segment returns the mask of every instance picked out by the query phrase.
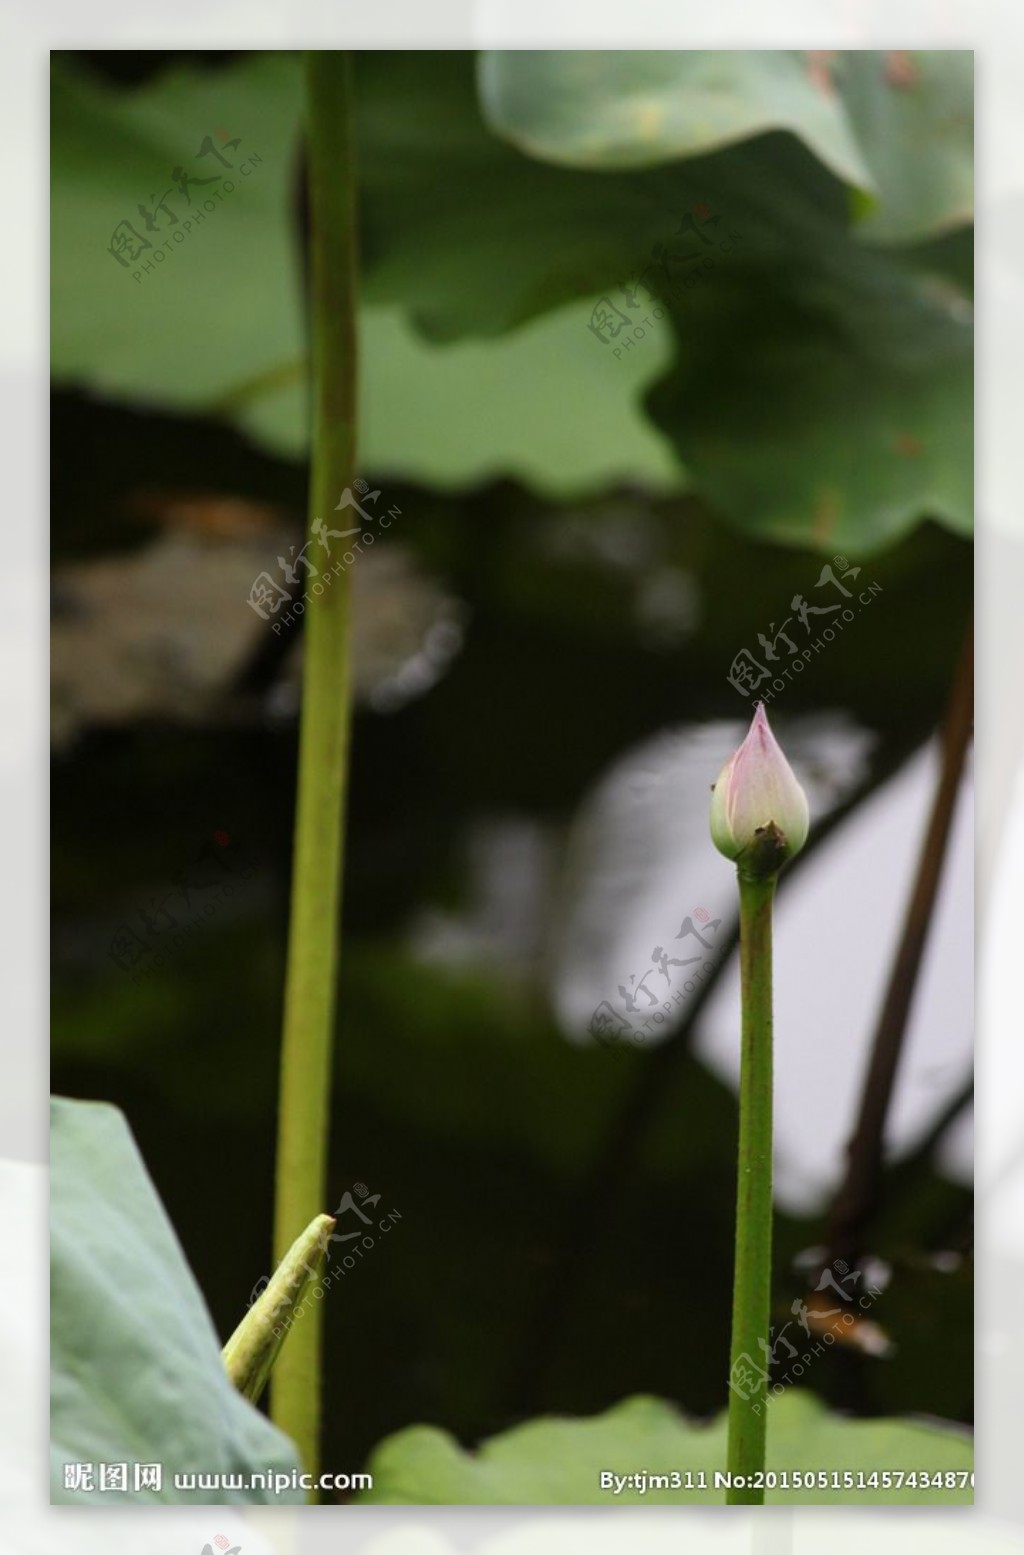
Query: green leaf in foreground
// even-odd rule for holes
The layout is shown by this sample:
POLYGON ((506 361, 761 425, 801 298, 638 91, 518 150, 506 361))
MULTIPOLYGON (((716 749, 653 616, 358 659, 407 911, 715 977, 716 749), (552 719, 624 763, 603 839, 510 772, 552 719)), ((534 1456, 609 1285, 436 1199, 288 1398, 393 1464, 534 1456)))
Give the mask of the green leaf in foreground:
POLYGON ((218 1339, 199 1290, 121 1113, 110 1105, 54 1099, 51 1114, 51 1498, 54 1503, 100 1502, 107 1507, 123 1500, 174 1502, 303 1502, 305 1493, 219 1487, 215 1492, 174 1488, 175 1473, 246 1475, 250 1472, 290 1472, 299 1466, 292 1444, 233 1388, 222 1363, 218 1339), (130 1466, 128 1493, 64 1490, 65 1464, 161 1463, 164 1475, 160 1493, 134 1491, 130 1466))
MULTIPOLYGON (((465 1452, 451 1436, 435 1427, 417 1426, 392 1436, 377 1447, 368 1464, 375 1485, 360 1501, 393 1504, 583 1505, 724 1504, 724 1489, 713 1490, 713 1475, 726 1467, 726 1415, 708 1424, 695 1424, 668 1402, 642 1396, 626 1400, 603 1415, 588 1419, 541 1418, 484 1442, 476 1453, 465 1452), (706 1474, 708 1489, 631 1488, 616 1496, 601 1487, 600 1474, 634 1475, 642 1471, 645 1475, 706 1474)), ((769 1404, 767 1470, 850 1472, 854 1477, 890 1471, 969 1474, 973 1468, 973 1445, 962 1431, 903 1420, 853 1420, 829 1413, 814 1394, 790 1388, 769 1404)), ((767 1504, 973 1504, 971 1485, 961 1488, 765 1490, 767 1504)))

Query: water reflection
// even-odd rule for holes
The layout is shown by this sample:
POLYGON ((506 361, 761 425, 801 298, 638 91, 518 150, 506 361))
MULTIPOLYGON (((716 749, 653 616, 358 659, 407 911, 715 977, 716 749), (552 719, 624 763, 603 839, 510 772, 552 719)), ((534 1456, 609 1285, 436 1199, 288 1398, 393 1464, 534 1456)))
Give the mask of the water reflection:
MULTIPOLYGON (((712 848, 707 830, 710 787, 724 760, 742 739, 746 726, 739 719, 666 732, 642 744, 615 764, 582 807, 570 836, 552 972, 552 997, 567 1035, 575 1041, 590 1040, 592 1013, 604 1002, 628 1018, 647 1009, 648 1036, 663 1037, 674 1022, 654 1018, 654 1001, 643 994, 648 988, 674 1001, 679 987, 701 971, 706 954, 688 967, 671 968, 671 961, 690 962, 698 950, 708 953, 735 917, 734 868, 712 848)), ((865 776, 873 736, 841 715, 822 715, 780 723, 786 749, 819 819, 847 797, 865 776)))

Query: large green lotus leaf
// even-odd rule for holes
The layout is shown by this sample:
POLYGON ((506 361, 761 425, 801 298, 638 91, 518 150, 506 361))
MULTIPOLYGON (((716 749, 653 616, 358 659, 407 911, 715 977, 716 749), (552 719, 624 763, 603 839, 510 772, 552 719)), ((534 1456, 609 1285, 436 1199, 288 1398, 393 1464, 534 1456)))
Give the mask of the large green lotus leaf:
POLYGON ((302 337, 301 302, 288 218, 300 124, 301 76, 297 55, 276 54, 250 57, 239 68, 174 67, 152 85, 128 93, 99 84, 61 55, 53 60, 51 85, 52 226, 51 231, 51 365, 55 378, 81 382, 106 394, 171 408, 192 409, 210 404, 236 386, 296 358, 302 337), (124 265, 109 251, 113 232, 125 220, 150 247, 124 265), (220 186, 188 186, 189 207, 170 176, 178 166, 191 178, 218 177, 234 184, 233 191, 214 198, 220 186), (170 188, 167 208, 178 220, 156 211, 156 233, 148 233, 137 206, 154 204, 170 188), (206 136, 237 170, 223 168, 212 155, 196 156, 206 136), (217 130, 240 142, 236 149, 220 143, 217 130), (164 242, 171 245, 160 263, 154 255, 164 242))
POLYGON ((973 151, 973 51, 965 50, 888 51, 885 55, 855 50, 835 54, 835 79, 850 121, 879 193, 877 204, 867 206, 859 231, 862 237, 899 243, 939 235, 972 222, 974 202, 973 151))
MULTIPOLYGON (((301 114, 301 72, 295 55, 256 56, 216 71, 179 67, 132 93, 100 86, 64 57, 54 61, 52 92, 53 206, 52 363, 61 380, 78 378, 106 392, 192 408, 262 384, 270 391, 293 379, 303 351, 297 257, 288 229, 301 114), (138 205, 163 192, 173 165, 199 174, 197 125, 225 126, 249 148, 264 159, 184 240, 159 263, 147 252, 125 267, 108 251, 112 232, 138 205)), ((750 163, 748 147, 638 173, 597 173, 556 168, 528 158, 487 131, 476 102, 471 55, 441 51, 425 71, 422 54, 360 53, 356 69, 363 289, 367 302, 402 306, 434 339, 497 335, 572 299, 585 299, 642 267, 654 244, 670 239, 681 215, 702 202, 742 230, 745 251, 783 258, 811 257, 823 234, 844 230, 846 193, 811 157, 766 169, 762 158, 750 163)))
POLYGON ((499 334, 576 297, 584 329, 589 311, 583 301, 642 270, 656 244, 671 243, 681 220, 706 205, 714 218, 740 222, 748 248, 794 255, 795 243, 813 241, 816 228, 846 224, 847 191, 808 154, 794 188, 790 167, 778 170, 766 188, 760 163, 756 182, 746 163, 747 146, 640 171, 605 171, 558 167, 527 156, 486 129, 474 90, 472 57, 465 54, 439 53, 424 72, 421 54, 366 55, 358 63, 364 289, 368 300, 405 306, 421 330, 437 341, 499 334))
MULTIPOLYGON (((296 55, 257 57, 218 71, 180 68, 130 95, 100 86, 58 57, 53 76, 54 215, 52 368, 57 379, 174 410, 206 410, 234 422, 275 452, 301 458, 309 442, 297 256, 289 229, 300 120, 301 74, 296 55), (241 139, 230 160, 255 150, 263 159, 159 264, 147 250, 126 269, 108 251, 112 230, 123 217, 147 236, 135 207, 167 189, 171 167, 183 164, 194 177, 221 170, 215 161, 193 159, 204 133, 222 126, 241 139)), ((552 495, 580 495, 616 481, 641 481, 656 489, 681 484, 673 450, 642 412, 642 392, 664 369, 675 346, 667 328, 631 359, 606 363, 586 326, 590 306, 581 302, 576 314, 554 312, 491 345, 468 339, 438 350, 407 324, 394 306, 363 310, 360 365, 361 462, 365 467, 451 488, 509 475, 552 495)), ((375 232, 384 228, 401 264, 415 258, 400 236, 421 170, 422 144, 407 167, 392 165, 396 127, 378 110, 386 106, 407 126, 405 59, 391 69, 371 54, 360 65, 369 77, 361 120, 366 156, 367 294, 395 298, 385 279, 375 281, 375 232)), ((475 158, 483 150, 533 176, 532 165, 489 136, 478 119, 470 69, 463 70, 461 111, 475 158)), ((441 220, 442 251, 432 275, 430 298, 458 294, 462 253, 441 220)), ((469 252, 475 287, 489 291, 485 257, 469 252)), ((428 87, 421 80, 414 112, 445 105, 428 87)), ((579 292, 589 284, 574 272, 567 288, 579 292)), ((435 149, 431 176, 445 175, 435 149)), ((459 194, 469 215, 473 190, 459 194)), ((415 295, 399 274, 398 292, 415 295)), ((175 190, 169 206, 185 213, 175 190)))
POLYGON ((528 154, 562 166, 597 169, 644 168, 702 154, 769 131, 786 130, 799 137, 833 173, 867 197, 858 200, 865 236, 901 241, 928 236, 970 221, 973 207, 973 57, 970 51, 617 51, 486 51, 479 63, 480 94, 490 126, 528 154))
MULTIPOLYGON (((929 515, 962 533, 971 530, 971 314, 968 299, 948 274, 852 236, 846 188, 792 136, 764 135, 723 152, 627 175, 562 169, 499 157, 460 102, 459 66, 448 61, 443 113, 429 101, 422 75, 401 59, 386 65, 404 85, 403 101, 421 100, 415 135, 393 125, 371 161, 366 183, 368 207, 385 212, 382 180, 408 178, 413 242, 382 250, 374 273, 379 293, 400 297, 435 338, 505 328, 573 291, 575 275, 606 283, 621 334, 604 346, 593 340, 594 372, 620 370, 629 354, 648 351, 662 302, 679 335, 678 360, 650 401, 655 420, 675 444, 693 485, 735 523, 760 537, 869 554, 929 515), (456 289, 441 257, 453 234, 461 253, 456 289), (469 210, 457 196, 479 179, 481 210, 469 210), (656 321, 635 343, 629 333, 650 311, 656 321), (436 136, 448 155, 443 165, 429 151, 436 136), (686 254, 712 262, 699 278, 686 254), (503 197, 487 199, 483 168, 503 197), (684 229, 698 212, 698 231, 684 229)), ((391 94, 381 84, 370 99, 388 101, 391 94)))
MULTIPOLYGON (((563 497, 625 476, 664 485, 672 467, 656 434, 646 435, 636 407, 638 390, 672 354, 670 316, 679 339, 679 362, 650 404, 695 486, 735 522, 760 536, 869 552, 928 515, 963 531, 969 523, 969 314, 960 286, 947 274, 928 275, 905 254, 851 238, 848 189, 793 135, 762 135, 713 154, 628 173, 570 170, 533 160, 488 132, 480 117, 469 54, 439 52, 425 71, 422 54, 361 53, 356 64, 364 295, 371 313, 363 342, 363 464, 454 487, 502 471, 563 497), (714 271, 648 327, 639 276, 662 293, 689 261, 675 257, 682 239, 715 259, 714 271), (595 297, 606 291, 627 339, 601 340, 588 326, 595 297), (430 355, 393 313, 400 309, 432 343, 464 341, 464 351, 430 355), (495 344, 498 337, 547 314, 549 327, 495 344), (575 338, 568 311, 573 300, 580 311, 575 338), (448 394, 457 413, 440 414, 448 394)), ((289 183, 300 119, 297 60, 276 55, 213 72, 178 72, 126 97, 68 77, 66 62, 55 74, 54 358, 57 375, 148 402, 221 414, 281 451, 301 452, 304 421, 296 255, 288 237, 289 183), (138 189, 142 166, 160 168, 208 120, 259 146, 265 163, 162 267, 139 284, 106 251, 104 234, 138 189)))
POLYGON ((591 168, 642 168, 707 152, 766 131, 784 129, 801 136, 821 160, 846 181, 868 190, 874 185, 838 96, 826 87, 822 69, 815 70, 806 54, 795 50, 646 51, 494 50, 481 54, 477 79, 486 116, 492 127, 528 154, 567 166, 591 168))
POLYGON ((865 556, 899 539, 921 516, 939 519, 959 534, 971 534, 973 509, 972 310, 964 294, 941 274, 912 271, 882 249, 872 253, 849 246, 822 250, 816 266, 751 265, 742 273, 724 264, 696 307, 683 296, 672 308, 681 343, 677 364, 649 396, 650 411, 674 443, 698 490, 736 523, 752 534, 865 556))
MULTIPOLYGON (((723 1504, 725 1491, 713 1488, 713 1475, 726 1469, 727 1422, 724 1413, 709 1424, 694 1423, 668 1402, 641 1395, 590 1419, 540 1418, 484 1442, 476 1452, 465 1452, 448 1433, 430 1426, 414 1426, 387 1439, 376 1448, 367 1466, 375 1482, 361 1501, 395 1504, 580 1505, 723 1504), (600 1473, 662 1475, 688 1471, 707 1475, 708 1488, 627 1488, 617 1495, 601 1487, 600 1473)), ((858 1473, 891 1471, 972 1474, 973 1444, 963 1431, 899 1419, 853 1420, 833 1414, 810 1392, 790 1388, 771 1402, 768 1426, 767 1469, 858 1473)), ((965 1487, 865 1489, 822 1487, 766 1491, 767 1504, 973 1504, 970 1481, 965 1487)))
MULTIPOLYGON (((419 336, 399 309, 367 307, 362 311, 360 369, 361 466, 383 477, 404 478, 448 491, 508 476, 555 497, 571 498, 623 482, 641 482, 651 490, 678 490, 683 477, 671 445, 643 412, 643 392, 665 370, 675 350, 669 328, 648 332, 643 351, 605 360, 577 305, 556 309, 493 342, 470 339, 437 345, 419 336)), ((239 423, 254 438, 292 456, 304 453, 306 438, 306 393, 301 376, 271 392, 260 390, 236 412, 239 423)))
POLYGON ((242 1489, 241 1480, 251 1472, 291 1474, 299 1465, 293 1445, 230 1384, 221 1359, 220 1344, 201 1295, 121 1113, 111 1105, 54 1099, 51 1108, 51 1493, 53 1503, 140 1501, 281 1503, 304 1501, 303 1490, 242 1489), (235 1476, 236 1488, 175 1489, 176 1472, 235 1476), (99 1464, 128 1464, 128 1494, 99 1489, 99 1464), (64 1465, 93 1464, 95 1485, 91 1492, 64 1489, 64 1465), (134 1464, 163 1464, 162 1491, 134 1491, 134 1464))

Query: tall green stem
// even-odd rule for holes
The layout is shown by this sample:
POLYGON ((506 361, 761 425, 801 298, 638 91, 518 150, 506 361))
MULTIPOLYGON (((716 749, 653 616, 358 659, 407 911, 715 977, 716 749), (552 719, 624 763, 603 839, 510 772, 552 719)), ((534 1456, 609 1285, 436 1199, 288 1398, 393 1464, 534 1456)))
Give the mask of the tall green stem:
MULTIPOLYGON (((306 610, 297 805, 282 1044, 274 1229, 275 1261, 281 1260, 304 1227, 325 1209, 326 1167, 351 697, 349 572, 344 569, 324 578, 323 592, 310 595, 306 610)), ((351 66, 346 52, 312 51, 307 62, 311 333, 313 392, 312 464, 309 511, 311 554, 317 555, 312 520, 329 516, 353 479, 355 450, 356 286, 354 151, 351 126, 351 66)), ((307 1472, 317 1473, 320 1418, 321 1303, 314 1301, 280 1353, 272 1380, 272 1417, 298 1445, 307 1472)))
POLYGON ((744 1476, 747 1484, 726 1492, 729 1504, 763 1504, 763 1491, 749 1488, 751 1476, 764 1469, 767 1413, 767 1357, 758 1340, 769 1345, 772 1235, 773 1056, 772 1005, 772 912, 776 875, 754 881, 739 874, 742 1016, 736 1230, 733 1300, 727 1467, 731 1474, 744 1476))

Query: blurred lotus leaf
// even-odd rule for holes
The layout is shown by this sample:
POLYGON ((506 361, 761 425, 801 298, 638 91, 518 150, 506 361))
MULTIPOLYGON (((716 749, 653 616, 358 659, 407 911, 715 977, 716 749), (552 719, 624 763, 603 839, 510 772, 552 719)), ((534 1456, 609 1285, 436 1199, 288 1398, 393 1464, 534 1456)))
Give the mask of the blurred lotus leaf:
MULTIPOLYGON (((404 1504, 570 1505, 723 1504, 724 1489, 714 1489, 714 1474, 726 1465, 726 1415, 707 1423, 692 1422, 667 1401, 636 1396, 591 1419, 541 1418, 484 1442, 476 1452, 465 1452, 446 1432, 422 1425, 398 1433, 378 1446, 367 1464, 374 1477, 374 1489, 359 1496, 361 1502, 404 1504), (670 1479, 679 1470, 706 1476, 707 1488, 689 1488, 670 1479), (634 1481, 615 1495, 600 1483, 603 1470, 634 1481), (647 1476, 643 1488, 634 1488, 639 1469, 647 1476), (653 1475, 665 1476, 669 1484, 652 1486, 653 1475)), ((973 1505, 973 1447, 966 1432, 903 1420, 853 1420, 829 1413, 813 1394, 789 1387, 770 1403, 767 1471, 822 1470, 866 1477, 897 1469, 943 1475, 943 1483, 928 1490, 928 1504, 973 1505), (954 1484, 945 1485, 945 1474, 953 1474, 954 1484)), ((883 1489, 879 1484, 859 1490, 825 1487, 765 1490, 766 1504, 848 1504, 855 1493, 857 1505, 921 1504, 918 1485, 883 1489)))
MULTIPOLYGON (((695 490, 754 535, 823 549, 842 544, 861 556, 888 545, 927 516, 967 533, 971 522, 971 316, 958 229, 969 217, 970 55, 843 55, 839 62, 788 54, 726 55, 620 55, 614 69, 598 57, 509 55, 481 66, 488 112, 536 154, 529 156, 489 131, 480 112, 469 54, 438 52, 425 72, 419 53, 360 52, 357 66, 364 320, 364 453, 373 471, 456 488, 501 473, 562 497, 622 478, 695 490), (635 144, 638 100, 662 104, 690 74, 702 83, 708 123, 662 116, 647 151, 635 144), (584 155, 564 140, 569 108, 578 114, 587 167, 552 165, 584 155), (661 379, 644 418, 639 397, 660 371, 661 379), (551 103, 537 108, 553 71, 551 103)), ((291 230, 299 135, 299 61, 281 54, 250 57, 215 72, 178 68, 131 96, 100 87, 64 58, 54 71, 54 374, 61 380, 171 408, 198 410, 232 420, 279 451, 302 452, 305 428, 299 246, 291 230), (153 218, 161 166, 180 167, 206 121, 228 123, 253 165, 203 211, 135 232, 163 256, 122 262, 111 234, 140 207, 153 218)))

